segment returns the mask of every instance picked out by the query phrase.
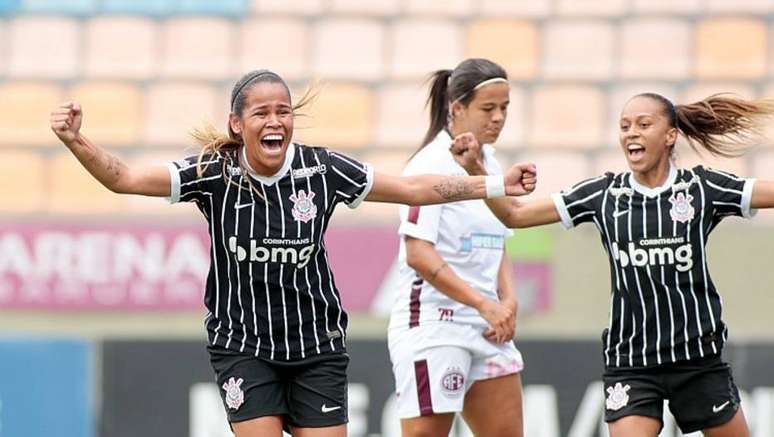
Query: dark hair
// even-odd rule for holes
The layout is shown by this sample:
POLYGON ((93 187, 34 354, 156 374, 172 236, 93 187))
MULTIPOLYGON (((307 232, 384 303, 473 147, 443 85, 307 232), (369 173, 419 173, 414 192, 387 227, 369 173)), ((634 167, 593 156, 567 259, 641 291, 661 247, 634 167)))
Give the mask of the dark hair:
POLYGON ((450 115, 449 108, 451 103, 458 101, 464 105, 468 105, 475 98, 475 87, 487 80, 497 78, 507 79, 507 73, 502 67, 495 63, 486 59, 476 58, 471 58, 463 61, 453 70, 438 70, 431 74, 428 80, 431 85, 426 105, 430 107, 430 125, 423 140, 420 150, 434 139, 440 131, 447 127, 450 115))
MULTIPOLYGON (((231 129, 230 122, 227 122, 227 136, 211 125, 207 125, 201 128, 194 129, 191 134, 195 141, 201 145, 197 165, 197 171, 200 177, 204 172, 207 166, 202 164, 205 154, 219 155, 223 151, 236 150, 243 146, 243 139, 231 129)), ((230 103, 230 112, 241 116, 245 105, 247 93, 254 85, 265 82, 281 84, 287 92, 290 100, 291 98, 290 89, 284 80, 277 74, 269 70, 263 69, 252 71, 242 76, 234 85, 232 89, 230 103)), ((317 94, 311 86, 304 94, 296 105, 291 106, 294 114, 300 109, 310 103, 317 94)), ((241 160, 236 159, 243 175, 248 173, 241 160)), ((248 185, 257 193, 251 182, 250 178, 246 178, 248 185)), ((231 174, 224 171, 231 182, 231 174)), ((222 166, 226 167, 225 161, 222 166)))
MULTIPOLYGON (((290 100, 290 89, 284 80, 279 75, 269 70, 262 69, 252 71, 244 75, 237 81, 232 89, 230 103, 231 112, 241 116, 246 101, 247 91, 257 84, 266 82, 271 83, 279 83, 284 87, 290 100)), ((235 139, 239 137, 233 133, 229 123, 229 136, 235 139)))
POLYGON ((746 150, 746 146, 752 145, 756 140, 762 138, 765 123, 774 115, 774 101, 770 99, 746 100, 726 94, 716 94, 694 103, 686 105, 675 105, 668 99, 656 93, 644 93, 634 96, 653 99, 661 104, 670 126, 678 129, 678 132, 686 138, 690 147, 698 152, 699 146, 712 154, 727 157, 741 156, 746 150))

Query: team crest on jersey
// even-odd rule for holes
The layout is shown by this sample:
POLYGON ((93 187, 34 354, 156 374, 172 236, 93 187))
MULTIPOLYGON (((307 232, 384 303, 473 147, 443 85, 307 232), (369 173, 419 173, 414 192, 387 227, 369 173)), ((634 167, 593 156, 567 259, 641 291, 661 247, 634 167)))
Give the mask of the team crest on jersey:
POLYGON ((233 376, 227 382, 223 384, 222 388, 226 392, 225 399, 228 408, 236 410, 244 403, 244 393, 240 387, 243 382, 242 378, 235 379, 233 376))
POLYGON ((315 218, 317 213, 317 208, 313 201, 315 193, 310 190, 308 194, 303 190, 299 190, 299 192, 291 195, 289 199, 293 202, 292 214, 295 220, 305 223, 315 218))
POLYGON ((441 387, 444 394, 449 397, 456 397, 463 393, 465 384, 465 377, 461 370, 457 367, 451 367, 446 370, 441 379, 441 387))
POLYGON ((693 199, 692 195, 683 192, 673 193, 669 200, 673 207, 670 210, 670 215, 673 221, 685 223, 693 219, 695 214, 695 210, 691 203, 693 199))
POLYGON ((624 386, 619 382, 613 386, 606 389, 608 396, 606 400, 606 408, 613 411, 617 411, 624 407, 628 404, 629 398, 628 392, 631 388, 628 384, 624 386))

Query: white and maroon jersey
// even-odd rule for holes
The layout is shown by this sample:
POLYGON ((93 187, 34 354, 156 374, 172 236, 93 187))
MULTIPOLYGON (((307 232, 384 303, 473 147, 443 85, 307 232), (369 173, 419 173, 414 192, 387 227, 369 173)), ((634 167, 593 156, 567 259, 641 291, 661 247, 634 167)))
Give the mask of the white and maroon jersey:
POLYGON ((343 203, 354 209, 368 195, 373 183, 373 171, 370 166, 324 148, 291 143, 280 171, 271 177, 242 173, 238 160, 246 160, 241 152, 229 151, 205 155, 202 160, 204 171, 199 175, 197 155, 170 164, 171 202, 190 201, 195 203, 208 222, 211 241, 210 268, 206 284, 204 302, 209 311, 205 322, 210 345, 271 360, 290 361, 325 353, 345 351, 347 320, 329 264, 323 236, 337 204, 343 203))
MULTIPOLYGON (((498 273, 504 251, 505 239, 511 232, 491 213, 483 200, 470 200, 438 205, 415 207, 401 206, 399 234, 431 242, 438 253, 455 273, 468 284, 488 298, 497 300, 498 273)), ((391 314, 390 329, 403 328, 407 329, 429 323, 448 322, 478 325, 485 328, 488 324, 475 309, 455 301, 436 289, 407 265, 405 242, 401 237, 398 261, 400 268, 396 299, 391 314)), ((434 140, 419 151, 411 160, 404 171, 403 175, 436 174, 455 176, 467 176, 465 170, 457 164, 448 149, 453 139, 443 130, 434 140)), ((482 151, 486 168, 490 175, 502 174, 502 170, 494 157, 494 147, 484 144, 482 151)))
POLYGON ((722 300, 709 275, 705 248, 708 237, 722 219, 728 216, 752 217, 751 198, 754 180, 740 178, 725 172, 698 166, 691 169, 671 168, 667 181, 660 187, 650 189, 639 184, 629 172, 616 175, 610 173, 585 181, 552 196, 563 225, 568 228, 587 222, 594 223, 600 233, 602 244, 608 254, 611 274, 610 326, 603 333, 605 365, 609 367, 642 367, 689 360, 719 354, 727 339, 727 330, 722 318, 722 300))

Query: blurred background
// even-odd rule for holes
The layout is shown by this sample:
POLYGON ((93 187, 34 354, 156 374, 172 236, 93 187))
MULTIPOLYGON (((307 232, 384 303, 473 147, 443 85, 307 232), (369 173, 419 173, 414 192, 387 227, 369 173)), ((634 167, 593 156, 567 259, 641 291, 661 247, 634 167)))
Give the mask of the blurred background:
MULTIPOLYGON (((497 145, 500 162, 535 161, 541 174, 536 197, 565 188, 586 177, 626 168, 617 143, 617 119, 624 102, 634 94, 652 90, 685 104, 722 91, 755 98, 774 95, 774 0, 0 0, 0 437, 230 436, 204 347, 202 288, 210 250, 203 218, 192 205, 167 205, 163 200, 114 196, 88 175, 48 129, 48 114, 57 103, 74 98, 84 105, 84 134, 132 163, 163 162, 196 153, 188 132, 208 122, 225 129, 231 86, 242 73, 264 67, 283 75, 298 97, 315 81, 321 94, 297 122, 296 141, 328 146, 373 164, 379 172, 399 174, 427 127, 425 78, 435 69, 452 68, 467 57, 486 57, 506 67, 511 83, 511 104, 505 129, 497 145)), ((608 322, 609 270, 594 227, 586 226, 570 232, 551 226, 517 233, 508 243, 521 303, 516 340, 525 357, 525 428, 529 437, 604 436, 600 333, 608 322)), ((393 295, 392 278, 397 247, 397 207, 366 203, 355 211, 338 210, 327 239, 342 299, 351 313, 350 436, 398 436, 386 347, 386 322, 393 295)), ((725 299, 725 318, 731 333, 727 355, 744 395, 744 407, 755 437, 774 437, 774 305, 772 257, 774 250, 774 214, 763 210, 754 220, 728 219, 714 234, 708 248, 713 278, 725 299)), ((774 140, 757 146, 741 159, 726 160, 697 155, 684 145, 678 149, 679 166, 708 165, 748 177, 774 178, 774 140)), ((662 436, 680 436, 668 416, 662 436)), ((453 435, 466 436, 470 432, 460 424, 453 435)))

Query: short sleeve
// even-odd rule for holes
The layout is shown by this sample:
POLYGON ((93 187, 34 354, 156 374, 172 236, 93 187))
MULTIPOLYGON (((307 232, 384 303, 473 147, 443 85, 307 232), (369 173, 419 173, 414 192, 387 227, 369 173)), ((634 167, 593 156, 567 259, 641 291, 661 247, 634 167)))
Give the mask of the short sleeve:
POLYGON ((222 158, 218 155, 203 155, 200 164, 198 155, 167 163, 168 169, 170 174, 171 186, 169 201, 173 203, 188 201, 202 201, 208 196, 212 194, 212 190, 213 182, 222 178, 222 158), (201 175, 199 169, 202 169, 201 175))
POLYGON ((399 210, 400 218, 399 235, 412 237, 430 242, 434 244, 437 243, 441 213, 444 205, 412 206, 400 205, 399 210))
POLYGON ((702 175, 705 184, 708 201, 711 202, 713 217, 719 220, 727 216, 738 216, 750 218, 757 212, 751 208, 752 193, 755 180, 742 178, 726 172, 700 166, 693 169, 696 173, 702 175))
POLYGON ((362 163, 354 159, 332 151, 328 151, 330 168, 326 172, 326 178, 338 201, 342 201, 348 206, 353 209, 360 205, 371 190, 373 185, 374 175, 373 168, 368 164, 362 163))
POLYGON ((566 190, 559 193, 555 193, 551 196, 564 228, 569 229, 582 223, 592 221, 596 214, 601 213, 601 207, 605 192, 612 182, 613 178, 613 173, 605 173, 607 174, 594 178, 585 180, 566 190))
MULTIPOLYGON (((441 215, 444 208, 442 204, 421 206, 413 206, 399 205, 400 225, 398 231, 399 235, 412 237, 436 244, 438 239, 441 215)), ((424 148, 411 159, 402 173, 403 176, 412 176, 424 174, 448 174, 452 172, 448 167, 447 156, 440 156, 432 149, 424 148)))

